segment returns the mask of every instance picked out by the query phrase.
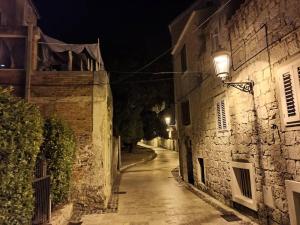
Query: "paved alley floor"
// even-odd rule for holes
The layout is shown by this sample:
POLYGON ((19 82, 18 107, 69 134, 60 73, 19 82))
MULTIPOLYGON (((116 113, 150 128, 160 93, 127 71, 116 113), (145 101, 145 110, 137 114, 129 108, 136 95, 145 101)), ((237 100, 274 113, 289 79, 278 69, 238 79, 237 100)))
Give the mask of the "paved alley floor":
POLYGON ((228 222, 221 217, 221 213, 210 205, 202 200, 177 182, 172 176, 171 171, 178 166, 178 153, 166 150, 156 150, 157 158, 152 161, 131 168, 123 172, 119 192, 127 192, 119 195, 119 204, 118 213, 103 214, 95 215, 89 215, 82 217, 83 225, 173 225, 224 225, 228 224, 235 225, 241 223, 235 222, 228 222))

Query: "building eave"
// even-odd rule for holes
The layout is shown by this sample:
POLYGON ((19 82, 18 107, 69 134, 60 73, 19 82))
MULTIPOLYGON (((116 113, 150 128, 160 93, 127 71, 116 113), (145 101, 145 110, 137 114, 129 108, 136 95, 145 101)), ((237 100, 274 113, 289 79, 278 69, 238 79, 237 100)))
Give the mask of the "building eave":
POLYGON ((31 6, 37 17, 37 19, 40 19, 40 15, 38 10, 36 6, 35 5, 32 0, 28 0, 28 2, 31 6))
POLYGON ((197 13, 197 11, 193 11, 188 20, 187 23, 186 23, 184 28, 180 35, 176 44, 175 44, 171 53, 173 56, 176 53, 179 47, 184 39, 184 37, 190 26, 191 26, 194 19, 197 13))
POLYGON ((195 10, 198 5, 202 3, 203 0, 198 0, 180 14, 174 19, 172 21, 169 25, 169 29, 171 29, 174 25, 175 27, 177 23, 181 20, 188 14, 195 10))

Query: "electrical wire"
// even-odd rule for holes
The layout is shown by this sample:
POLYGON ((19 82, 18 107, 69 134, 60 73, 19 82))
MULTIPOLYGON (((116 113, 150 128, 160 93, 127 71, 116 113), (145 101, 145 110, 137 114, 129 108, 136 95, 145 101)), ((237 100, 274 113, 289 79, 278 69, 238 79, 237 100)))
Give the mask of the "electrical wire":
POLYGON ((121 83, 120 82, 124 81, 124 80, 134 76, 138 73, 142 71, 150 66, 164 56, 172 50, 172 47, 168 49, 158 56, 142 67, 126 77, 127 78, 123 78, 111 84, 121 83))
MULTIPOLYGON (((150 83, 154 82, 153 83, 155 82, 168 81, 174 80, 174 78, 163 78, 161 79, 146 80, 136 81, 132 81, 124 82, 121 84, 125 84, 138 83, 150 83)), ((117 85, 119 84, 114 84, 117 85)), ((121 85, 120 83, 119 85, 121 85)))
POLYGON ((232 3, 232 0, 228 0, 227 2, 220 7, 212 14, 207 18, 193 30, 193 33, 197 31, 199 29, 205 24, 212 18, 217 14, 221 12, 231 1, 232 3))
MULTIPOLYGON (((199 74, 199 71, 188 71, 184 72, 178 71, 166 71, 152 72, 148 71, 150 72, 138 72, 138 74, 147 74, 158 75, 175 74, 183 74, 188 75, 195 74, 199 74)), ((122 71, 106 71, 110 73, 123 74, 132 74, 132 72, 122 71)), ((104 69, 103 71, 105 71, 104 69)))
MULTIPOLYGON (((123 81, 133 76, 147 68, 153 64, 158 60, 167 54, 167 53, 172 51, 173 50, 173 46, 172 46, 160 55, 153 60, 148 63, 144 66, 139 69, 128 76, 128 77, 120 79, 120 80, 113 83, 111 84, 115 84, 123 81)), ((197 31, 199 29, 205 24, 212 18, 223 10, 232 0, 229 0, 219 8, 204 21, 201 24, 197 26, 193 32, 193 33, 197 31)))
MULTIPOLYGON (((128 76, 121 78, 121 79, 114 82, 106 83, 101 83, 104 84, 110 85, 109 84, 113 85, 117 84, 134 76, 137 74, 151 74, 155 75, 164 74, 178 74, 183 72, 170 72, 166 71, 160 72, 141 72, 152 65, 167 54, 173 50, 173 47, 170 47, 161 54, 156 57, 148 63, 143 66, 137 70, 132 72, 111 71, 107 71, 107 72, 123 74, 129 74, 128 76)), ((199 25, 197 26, 193 32, 193 33, 197 31, 199 29, 212 18, 217 14, 223 10, 232 0, 229 0, 219 8, 204 21, 199 25)), ((195 73, 200 73, 198 72, 185 72, 185 74, 190 75, 188 74, 195 73)), ((43 42, 39 42, 42 44, 43 44, 43 42)), ((150 80, 147 82, 151 82, 150 80)), ((172 79, 174 78, 169 78, 172 79)))

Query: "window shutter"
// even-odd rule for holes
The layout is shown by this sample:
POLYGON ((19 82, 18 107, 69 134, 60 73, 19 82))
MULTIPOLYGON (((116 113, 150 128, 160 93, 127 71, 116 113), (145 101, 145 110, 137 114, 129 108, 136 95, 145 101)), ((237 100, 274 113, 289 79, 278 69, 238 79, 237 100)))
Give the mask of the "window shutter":
POLYGON ((217 102, 217 125, 219 130, 223 129, 222 128, 222 122, 221 109, 220 102, 217 102))
POLYGON ((216 102, 216 103, 217 123, 217 129, 220 130, 226 130, 228 129, 228 125, 226 109, 226 104, 225 99, 222 99, 216 102))
POLYGON ((221 128, 226 129, 227 129, 226 113, 225 108, 225 103, 224 98, 222 101, 221 99, 221 104, 222 118, 222 125, 223 127, 221 128))
POLYGON ((282 104, 283 116, 284 122, 286 127, 291 127, 300 126, 300 114, 299 110, 300 90, 300 68, 299 66, 291 65, 293 66, 288 66, 284 68, 279 72, 281 72, 280 76, 281 84, 282 104))
POLYGON ((287 73, 283 74, 283 84, 285 97, 287 114, 288 117, 292 117, 296 115, 295 97, 295 91, 293 87, 292 82, 291 74, 290 73, 287 73))

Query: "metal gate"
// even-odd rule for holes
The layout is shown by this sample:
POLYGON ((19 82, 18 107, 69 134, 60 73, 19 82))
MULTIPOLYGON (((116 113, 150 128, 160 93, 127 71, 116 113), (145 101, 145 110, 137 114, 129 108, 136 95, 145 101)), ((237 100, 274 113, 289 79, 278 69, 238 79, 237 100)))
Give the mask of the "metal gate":
POLYGON ((46 166, 45 161, 40 161, 37 163, 36 170, 36 177, 33 183, 34 195, 35 201, 34 210, 34 214, 32 222, 33 225, 39 225, 48 223, 50 219, 50 212, 51 208, 50 203, 50 176, 46 176, 46 166))

